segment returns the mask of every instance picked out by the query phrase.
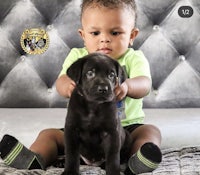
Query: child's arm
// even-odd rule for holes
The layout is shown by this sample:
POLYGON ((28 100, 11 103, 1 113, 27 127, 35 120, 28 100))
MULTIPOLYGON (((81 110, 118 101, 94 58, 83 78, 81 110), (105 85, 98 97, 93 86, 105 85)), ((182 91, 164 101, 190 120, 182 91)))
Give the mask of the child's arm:
POLYGON ((58 78, 56 81, 56 88, 58 93, 62 96, 68 98, 70 97, 72 92, 74 89, 76 85, 74 81, 66 75, 64 75, 66 74, 62 75, 59 77, 58 78))
POLYGON ((151 81, 148 77, 142 76, 138 77, 128 79, 120 85, 117 86, 115 90, 115 95, 116 93, 117 100, 121 100, 125 97, 128 96, 136 99, 141 98, 147 95, 149 92, 151 88, 151 81))

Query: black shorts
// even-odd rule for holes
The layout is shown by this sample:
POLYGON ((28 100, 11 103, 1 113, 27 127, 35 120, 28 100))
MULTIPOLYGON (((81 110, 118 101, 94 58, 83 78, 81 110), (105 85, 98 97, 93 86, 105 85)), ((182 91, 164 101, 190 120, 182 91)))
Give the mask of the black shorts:
POLYGON ((124 129, 128 131, 130 134, 132 132, 139 127, 145 124, 130 124, 132 125, 125 126, 124 129))
MULTIPOLYGON (((124 129, 128 131, 130 133, 139 127, 143 125, 144 124, 130 124, 132 125, 125 126, 124 129)), ((64 132, 64 128, 59 129, 64 132)))

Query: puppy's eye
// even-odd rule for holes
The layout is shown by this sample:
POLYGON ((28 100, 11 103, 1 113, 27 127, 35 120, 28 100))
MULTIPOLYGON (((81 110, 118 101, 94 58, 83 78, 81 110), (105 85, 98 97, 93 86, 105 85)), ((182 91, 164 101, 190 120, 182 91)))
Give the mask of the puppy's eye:
POLYGON ((95 77, 95 72, 90 70, 86 73, 87 79, 90 79, 95 77))
POLYGON ((108 78, 112 80, 115 78, 115 73, 114 72, 110 72, 112 73, 108 74, 108 78))

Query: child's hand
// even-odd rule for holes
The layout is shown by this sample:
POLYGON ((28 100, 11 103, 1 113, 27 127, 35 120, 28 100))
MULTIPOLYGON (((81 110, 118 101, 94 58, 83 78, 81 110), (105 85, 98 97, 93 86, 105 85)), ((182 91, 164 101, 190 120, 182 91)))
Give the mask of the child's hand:
POLYGON ((61 96, 69 98, 70 96, 71 98, 71 95, 76 85, 76 83, 70 78, 66 75, 63 75, 59 77, 56 82, 56 88, 58 92, 61 96))
POLYGON ((114 91, 116 96, 117 101, 121 101, 124 97, 125 98, 128 92, 128 86, 125 80, 125 82, 124 82, 120 85, 118 81, 114 91))
POLYGON ((65 87, 66 85, 65 89, 66 87, 66 94, 65 92, 66 96, 67 97, 71 97, 71 95, 76 85, 74 81, 72 79, 69 83, 69 84, 66 83, 65 87))

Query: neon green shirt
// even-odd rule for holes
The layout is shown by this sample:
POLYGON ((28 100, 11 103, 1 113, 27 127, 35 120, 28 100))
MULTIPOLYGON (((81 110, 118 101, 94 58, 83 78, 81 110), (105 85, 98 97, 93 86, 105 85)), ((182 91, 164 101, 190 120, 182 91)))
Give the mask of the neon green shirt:
MULTIPOLYGON (((136 51, 131 48, 129 48, 124 55, 121 56, 118 60, 118 61, 122 67, 123 66, 126 70, 128 77, 128 78, 132 78, 140 76, 146 76, 150 78, 151 78, 149 64, 147 60, 141 51, 138 50, 136 51)), ((125 118, 121 119, 122 126, 127 126, 131 124, 143 123, 144 119, 144 113, 142 109, 143 105, 143 99, 135 99, 128 97, 126 97, 124 103, 125 118)), ((73 48, 68 55, 63 64, 63 66, 59 76, 66 74, 67 69, 71 66, 70 65, 80 58, 88 54, 88 51, 84 48, 73 48)))

